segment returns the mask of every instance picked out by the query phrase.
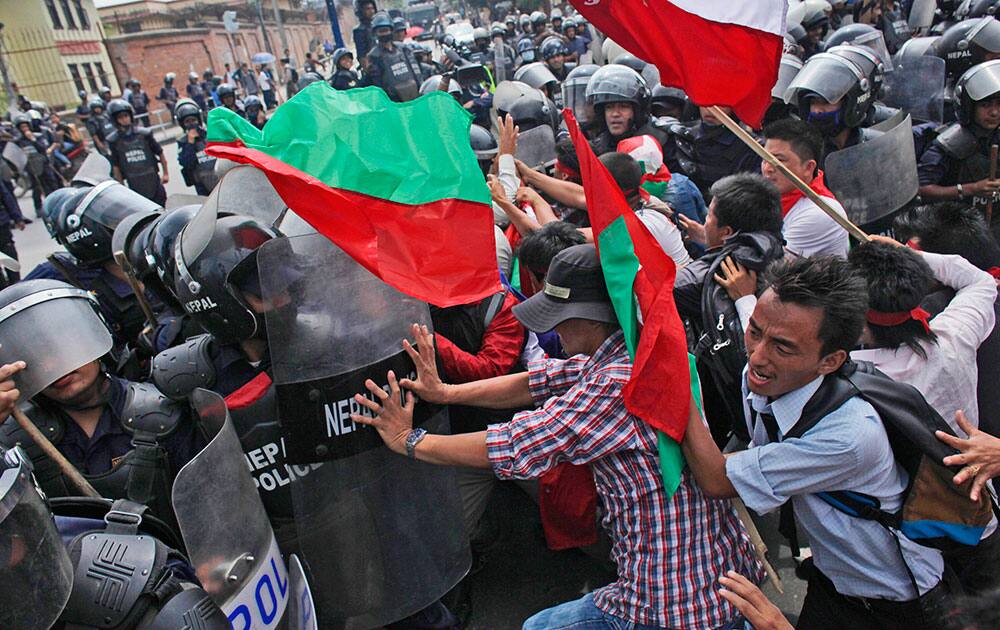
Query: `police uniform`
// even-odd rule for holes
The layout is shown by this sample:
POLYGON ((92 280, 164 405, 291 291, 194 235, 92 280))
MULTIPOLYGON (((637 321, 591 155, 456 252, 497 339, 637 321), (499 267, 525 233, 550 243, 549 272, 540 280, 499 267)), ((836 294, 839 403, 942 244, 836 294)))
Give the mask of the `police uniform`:
MULTIPOLYGON (((942 130, 921 157, 918 166, 919 186, 934 185, 946 187, 975 182, 988 178, 990 171, 990 149, 991 145, 1000 143, 1000 135, 999 131, 987 132, 955 123, 942 130)), ((977 197, 972 199, 973 205, 985 207, 989 200, 977 197)))
POLYGON ((47 134, 40 132, 34 132, 34 139, 30 140, 22 135, 18 135, 13 142, 23 150, 27 157, 27 164, 26 168, 31 184, 32 198, 36 216, 41 217, 41 213, 43 196, 51 193, 59 187, 58 179, 48 159, 47 152, 50 145, 47 134))
POLYGON ((161 182, 158 165, 158 158, 162 153, 162 149, 149 128, 138 128, 133 125, 125 129, 116 129, 107 139, 111 155, 111 164, 118 167, 129 188, 162 206, 166 200, 166 192, 161 182))
POLYGON ((722 125, 714 126, 705 124, 702 120, 691 123, 674 123, 669 128, 670 139, 664 146, 664 161, 670 171, 683 173, 691 179, 705 198, 709 198, 711 186, 721 178, 740 172, 759 172, 761 159, 734 134, 722 125))
POLYGON ((419 90, 420 78, 419 65, 407 49, 392 43, 391 48, 387 49, 381 45, 372 49, 368 56, 368 66, 365 71, 366 83, 382 88, 393 101, 402 102, 415 99, 419 96, 419 90))
POLYGON ((214 173, 216 158, 210 156, 206 153, 207 141, 206 131, 201 127, 197 127, 198 137, 194 142, 189 142, 187 132, 183 133, 177 141, 178 147, 178 161, 181 167, 181 173, 186 185, 194 187, 198 195, 208 196, 216 180, 214 173))
POLYGON ((360 62, 368 55, 374 45, 375 41, 370 21, 361 21, 358 26, 353 29, 353 40, 355 44, 356 54, 356 59, 360 62))
POLYGON ((360 79, 357 74, 352 70, 347 70, 338 67, 329 80, 330 85, 335 89, 340 90, 345 90, 357 87, 360 79))
POLYGON ((149 116, 148 109, 149 97, 143 90, 133 90, 128 99, 129 104, 133 107, 134 113, 134 119, 137 125, 144 127, 149 126, 149 116))
MULTIPOLYGON (((151 384, 131 382, 111 375, 104 375, 107 380, 107 400, 93 434, 88 437, 72 418, 56 404, 39 395, 25 413, 59 450, 105 498, 127 498, 146 505, 160 518, 171 518, 170 485, 178 470, 201 450, 207 442, 186 408, 168 399, 151 384)), ((8 418, 0 427, 0 443, 9 448, 19 444, 26 449, 33 462, 35 475, 43 491, 50 496, 69 496, 75 494, 74 488, 55 463, 42 452, 21 429, 13 418, 8 418)))

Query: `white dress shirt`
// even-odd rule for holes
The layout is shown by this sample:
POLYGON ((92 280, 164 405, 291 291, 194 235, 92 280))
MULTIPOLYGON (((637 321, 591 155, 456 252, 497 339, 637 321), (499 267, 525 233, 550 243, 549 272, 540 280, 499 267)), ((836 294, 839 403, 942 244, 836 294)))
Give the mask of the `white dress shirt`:
MULTIPOLYGON (((810 257, 820 255, 830 255, 846 258, 849 248, 848 233, 828 215, 806 196, 795 203, 783 219, 782 232, 786 242, 786 248, 791 252, 802 257, 810 257)), ((846 217, 846 213, 839 202, 829 197, 823 199, 839 214, 846 217)))

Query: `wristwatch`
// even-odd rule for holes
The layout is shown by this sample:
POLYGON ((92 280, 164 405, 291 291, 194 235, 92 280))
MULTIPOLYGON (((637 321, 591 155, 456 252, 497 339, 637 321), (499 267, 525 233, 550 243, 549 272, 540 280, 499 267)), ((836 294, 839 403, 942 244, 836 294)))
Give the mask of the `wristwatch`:
POLYGON ((422 428, 415 428, 417 429, 412 429, 407 438, 405 443, 407 456, 410 458, 415 458, 415 448, 419 443, 427 434, 427 430, 422 428))

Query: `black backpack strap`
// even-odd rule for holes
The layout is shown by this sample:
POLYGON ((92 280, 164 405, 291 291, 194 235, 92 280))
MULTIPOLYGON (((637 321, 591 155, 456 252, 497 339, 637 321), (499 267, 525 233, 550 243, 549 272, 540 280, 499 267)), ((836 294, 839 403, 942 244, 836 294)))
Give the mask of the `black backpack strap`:
POLYGON ((484 333, 489 326, 502 309, 507 296, 507 291, 505 290, 493 295, 490 299, 484 318, 484 333))

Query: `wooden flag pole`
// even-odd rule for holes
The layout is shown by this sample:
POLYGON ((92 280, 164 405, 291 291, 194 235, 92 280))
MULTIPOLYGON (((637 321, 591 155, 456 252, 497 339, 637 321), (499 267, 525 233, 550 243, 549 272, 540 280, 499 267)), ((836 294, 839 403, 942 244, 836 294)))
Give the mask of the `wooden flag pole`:
POLYGON ((80 491, 83 496, 100 498, 101 496, 83 476, 50 441, 24 413, 21 409, 15 406, 12 412, 13 417, 19 426, 44 453, 57 464, 60 470, 75 487, 80 491))
MULTIPOLYGON (((996 144, 991 145, 990 158, 989 176, 990 180, 995 179, 997 174, 998 150, 1000 147, 996 144)), ((991 226, 992 217, 995 195, 991 195, 987 205, 985 219, 988 226, 991 226)))
POLYGON ((756 139, 731 118, 726 112, 717 106, 712 106, 708 108, 722 123, 759 156, 780 172, 821 209, 850 234, 861 242, 870 242, 870 237, 856 225, 829 206, 826 201, 790 170, 773 155, 758 143, 756 139))
POLYGON ((769 561, 766 555, 768 549, 753 521, 748 510, 742 500, 737 497, 732 502, 737 514, 747 531, 756 554, 758 558, 762 563, 766 573, 772 584, 780 594, 784 593, 783 583, 779 575, 769 561))

